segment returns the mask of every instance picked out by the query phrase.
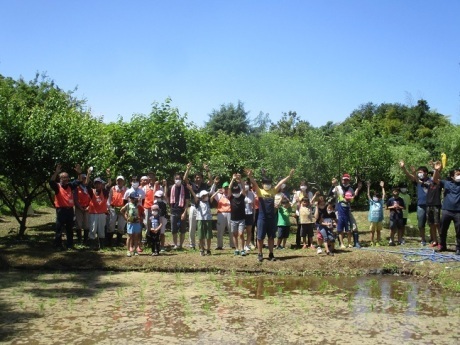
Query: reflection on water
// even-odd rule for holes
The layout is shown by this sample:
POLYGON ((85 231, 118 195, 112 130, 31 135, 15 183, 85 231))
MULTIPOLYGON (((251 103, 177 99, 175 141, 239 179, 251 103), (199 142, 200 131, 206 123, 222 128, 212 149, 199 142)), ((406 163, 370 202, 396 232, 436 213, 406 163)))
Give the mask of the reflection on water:
POLYGON ((81 272, 69 274, 54 274, 11 272, 0 276, 0 341, 12 344, 128 344, 143 341, 177 344, 241 344, 298 344, 311 343, 334 344, 343 342, 373 344, 420 343, 452 344, 458 342, 458 334, 454 332, 460 325, 460 296, 440 290, 411 278, 391 276, 361 277, 303 277, 197 274, 81 272))

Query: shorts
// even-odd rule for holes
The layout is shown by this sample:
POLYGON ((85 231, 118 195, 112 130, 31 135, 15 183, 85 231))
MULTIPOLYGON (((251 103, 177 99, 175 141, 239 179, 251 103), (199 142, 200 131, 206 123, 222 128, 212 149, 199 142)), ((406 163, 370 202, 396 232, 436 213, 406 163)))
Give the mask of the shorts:
POLYGON ((440 224, 440 206, 427 206, 426 212, 427 214, 427 221, 429 225, 431 225, 436 224, 436 225, 440 224))
POLYGON ((314 228, 314 224, 313 223, 310 223, 306 224, 300 224, 301 236, 302 237, 313 237, 314 228))
POLYGON ((230 223, 231 231, 234 234, 238 233, 239 234, 243 234, 245 229, 245 219, 241 219, 243 220, 231 220, 231 225, 230 223))
POLYGON ((252 226, 254 223, 254 214, 247 214, 245 217, 245 225, 248 226, 252 226))
POLYGON ((185 234, 186 232, 186 222, 185 220, 181 220, 181 215, 177 215, 171 214, 170 218, 171 224, 171 232, 174 234, 176 234, 180 232, 181 234, 185 234))
POLYGON ((139 223, 127 223, 127 233, 130 235, 136 234, 140 234, 141 232, 141 224, 139 223))
POLYGON ((426 206, 424 205, 421 205, 417 206, 417 214, 418 228, 424 228, 426 224, 426 206))
POLYGON ((390 220, 390 229, 394 230, 395 229, 400 229, 404 227, 403 219, 402 218, 400 219, 396 219, 390 220))
POLYGON ((260 240, 264 240, 266 236, 269 238, 275 238, 277 225, 276 227, 277 219, 275 218, 266 218, 266 219, 259 217, 258 221, 257 222, 257 239, 260 240))
POLYGON ((370 224, 370 228, 369 228, 372 233, 376 232, 374 231, 380 232, 382 230, 383 226, 383 222, 381 221, 379 222, 371 222, 370 224))
POLYGON ((278 230, 277 237, 279 239, 287 239, 289 236, 290 230, 290 226, 278 226, 278 230))
POLYGON ((198 239, 200 240, 207 239, 211 239, 213 238, 212 229, 212 220, 197 220, 197 227, 198 239))
POLYGON ((318 239, 321 240, 329 242, 335 242, 335 236, 332 231, 332 230, 326 227, 322 226, 321 225, 320 230, 318 233, 318 239))
POLYGON ((342 232, 344 231, 348 233, 349 231, 350 233, 350 219, 345 217, 346 218, 339 217, 337 223, 337 232, 341 233, 342 232))

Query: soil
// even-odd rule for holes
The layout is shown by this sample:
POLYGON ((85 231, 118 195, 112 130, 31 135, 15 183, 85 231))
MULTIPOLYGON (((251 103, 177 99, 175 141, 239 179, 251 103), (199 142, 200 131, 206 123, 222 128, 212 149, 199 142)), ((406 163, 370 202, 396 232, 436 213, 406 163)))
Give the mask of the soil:
MULTIPOLYGON (((215 236, 212 245, 212 255, 201 257, 199 251, 186 248, 182 250, 172 250, 169 245, 166 253, 152 258, 150 249, 146 248, 140 256, 127 257, 125 247, 111 247, 96 252, 84 246, 77 246, 75 250, 58 251, 52 246, 53 240, 54 208, 44 208, 37 211, 29 220, 25 239, 18 239, 15 234, 17 224, 13 218, 7 217, 0 218, 0 266, 4 269, 36 269, 60 271, 91 270, 126 271, 190 272, 245 272, 257 274, 306 275, 326 276, 335 275, 359 275, 377 273, 395 273, 412 274, 431 278, 435 278, 448 267, 452 267, 459 263, 436 263, 426 260, 415 263, 407 260, 399 251, 420 248, 419 240, 415 237, 406 237, 406 245, 395 247, 385 246, 359 249, 353 248, 337 249, 334 256, 319 254, 313 249, 290 249, 295 237, 292 231, 287 243, 287 249, 275 250, 276 262, 268 261, 268 249, 264 249, 264 262, 258 263, 255 249, 245 257, 235 256, 231 247, 219 251, 215 249, 215 236)), ((370 232, 361 230, 367 227, 367 212, 354 212, 360 227, 360 240, 364 247, 369 244, 370 232)), ((460 277, 460 270, 450 270, 447 275, 458 282, 460 277)), ((389 230, 384 228, 382 235, 383 240, 389 236, 389 230)), ((171 232, 166 233, 166 244, 171 243, 171 232)), ((228 245, 228 234, 223 241, 228 245)))

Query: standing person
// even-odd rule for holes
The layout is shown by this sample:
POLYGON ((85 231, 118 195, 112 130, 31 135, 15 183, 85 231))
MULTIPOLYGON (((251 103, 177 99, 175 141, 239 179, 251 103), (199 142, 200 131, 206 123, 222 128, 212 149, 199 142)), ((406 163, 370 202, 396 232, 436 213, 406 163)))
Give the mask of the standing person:
POLYGON ((224 182, 221 189, 218 189, 218 191, 212 195, 212 199, 217 200, 217 246, 216 250, 222 250, 224 246, 223 241, 223 237, 226 229, 228 229, 230 238, 229 241, 230 247, 234 248, 233 240, 233 236, 231 232, 231 205, 228 196, 229 182, 224 182))
MULTIPOLYGON (((66 243, 67 249, 73 248, 73 235, 74 213, 74 191, 80 183, 78 179, 69 183, 69 176, 67 172, 62 172, 60 164, 57 164, 55 170, 50 179, 49 184, 55 194, 54 203, 56 210, 56 219, 54 244, 57 249, 62 249, 62 230, 65 226, 66 236, 66 243), (56 182, 58 175, 60 182, 56 182)), ((80 176, 81 172, 81 167, 77 164, 74 169, 80 176)))
POLYGON ((185 183, 182 179, 181 174, 177 173, 174 177, 174 183, 169 189, 170 194, 169 201, 171 214, 170 216, 171 226, 171 230, 173 238, 173 249, 178 250, 182 250, 185 238, 186 228, 186 215, 187 211, 186 204, 187 202, 186 187, 185 183), (177 236, 179 233, 179 243, 177 236))
POLYGON ((440 237, 440 243, 438 247, 439 251, 447 251, 447 235, 450 224, 453 220, 456 233, 456 255, 460 255, 460 168, 454 169, 452 178, 447 180, 440 180, 440 172, 442 168, 442 164, 439 161, 434 164, 435 169, 433 177, 434 182, 439 184, 444 190, 444 197, 442 205, 442 213, 440 237))
POLYGON ((74 190, 75 210, 75 219, 77 231, 77 238, 80 243, 86 244, 88 240, 89 230, 89 216, 87 210, 90 200, 87 187, 85 183, 86 181, 86 174, 80 174, 78 178, 80 182, 79 186, 74 190), (83 242, 82 239, 82 230, 83 232, 83 242))
POLYGON ((421 241, 421 245, 424 246, 426 245, 425 229, 426 221, 426 205, 427 193, 429 189, 430 183, 428 176, 428 169, 424 166, 420 166, 416 171, 414 167, 411 167, 412 173, 408 171, 403 160, 400 160, 399 165, 402 170, 407 177, 416 184, 417 196, 417 217, 418 225, 421 241))
POLYGON ((200 256, 211 255, 210 249, 212 237, 212 219, 211 206, 209 198, 209 193, 205 190, 200 191, 198 195, 194 192, 193 187, 189 184, 186 186, 189 190, 196 206, 196 212, 197 228, 199 244, 200 256), (206 245, 204 244, 206 239, 206 245))
POLYGON ((312 192, 308 190, 308 185, 306 180, 302 179, 300 183, 299 190, 295 192, 294 193, 294 199, 293 197, 294 204, 297 210, 296 215, 297 228, 296 237, 296 244, 297 248, 301 248, 301 226, 299 220, 299 216, 297 216, 297 214, 300 208, 302 199, 307 198, 309 199, 310 204, 313 204, 313 194, 312 192))
POLYGON ((231 212, 231 232, 233 237, 233 241, 235 248, 234 254, 236 255, 247 256, 244 248, 244 234, 246 225, 245 222, 246 217, 245 208, 245 203, 246 193, 244 189, 241 189, 241 180, 238 174, 233 174, 229 187, 227 196, 230 201, 231 212))
MULTIPOLYGON (((151 226, 152 206, 154 205, 155 197, 155 193, 158 191, 162 191, 163 189, 153 172, 149 172, 147 179, 141 178, 141 181, 147 181, 147 183, 141 183, 141 187, 145 194, 145 197, 143 205, 144 209, 145 217, 143 224, 146 230, 146 234, 145 239, 151 238, 151 226)), ((141 242, 142 240, 142 231, 141 233, 141 242)))
MULTIPOLYGON (((159 209, 159 213, 160 219, 162 226, 160 233, 160 252, 164 252, 165 250, 165 236, 167 220, 168 215, 167 214, 167 206, 166 202, 165 193, 160 190, 156 190, 154 197, 155 195, 154 205, 158 205, 159 209)), ((166 180, 163 180, 165 191, 167 194, 167 184, 166 180)))
MULTIPOLYGON (((212 183, 212 177, 209 168, 207 164, 203 164, 203 168, 207 174, 208 181, 204 182, 203 179, 203 173, 197 172, 194 176, 194 181, 190 183, 195 194, 197 195, 204 190, 209 192, 209 188, 211 187, 212 183)), ((195 241, 197 225, 197 219, 196 208, 195 203, 191 202, 189 210, 189 247, 195 250, 195 241)), ((187 163, 187 172, 191 169, 192 163, 187 163)), ((186 184, 188 182, 184 176, 184 180, 186 180, 186 184)))
POLYGON ((122 238, 125 230, 126 222, 124 217, 120 211, 122 207, 126 204, 126 200, 123 199, 127 190, 124 177, 120 175, 116 179, 116 186, 111 187, 108 198, 109 212, 109 224, 107 234, 107 241, 109 246, 113 245, 112 244, 112 239, 116 228, 117 240, 116 245, 118 246, 122 245, 122 238))
POLYGON ((390 237, 389 246, 396 246, 394 237, 396 233, 398 237, 398 243, 401 244, 402 232, 403 226, 402 210, 405 208, 404 201, 399 195, 399 187, 394 186, 392 190, 392 196, 387 202, 387 207, 390 211, 390 237))
POLYGON ((407 224, 408 217, 409 211, 409 207, 411 203, 411 198, 408 192, 407 184, 405 183, 404 183, 400 185, 400 191, 399 196, 404 200, 405 208, 401 211, 403 211, 403 222, 404 226, 401 240, 401 244, 405 244, 405 240, 404 236, 405 232, 405 228, 407 224))
POLYGON ((160 216, 160 211, 159 206, 156 204, 151 207, 152 210, 150 220, 151 225, 149 227, 149 236, 151 240, 152 256, 157 256, 160 254, 161 246, 161 239, 160 241, 161 230, 163 226, 161 217, 160 216))
MULTIPOLYGON (((104 248, 105 236, 105 229, 108 211, 107 201, 109 192, 104 186, 105 182, 99 176, 93 180, 94 189, 88 189, 88 192, 91 199, 88 208, 90 227, 89 238, 93 243, 93 247, 97 250, 104 248), (95 240, 97 236, 98 241, 95 240)), ((86 184, 89 185, 92 169, 90 168, 87 173, 86 184)), ((109 169, 107 169, 107 176, 111 175, 109 169)), ((107 184, 110 185, 110 176, 107 184)))
POLYGON ((253 176, 253 172, 251 170, 247 170, 247 175, 250 179, 252 185, 259 198, 259 215, 257 223, 258 260, 260 262, 264 261, 262 252, 263 248, 263 242, 266 236, 268 237, 269 261, 275 261, 276 259, 273 254, 274 240, 276 233, 276 216, 274 204, 274 198, 282 184, 287 182, 291 178, 294 173, 294 169, 291 169, 289 175, 283 179, 272 189, 272 180, 266 177, 262 178, 262 183, 263 189, 260 189, 253 176))
POLYGON ((314 227, 315 223, 314 214, 313 210, 311 206, 310 199, 307 197, 303 197, 300 202, 299 209, 295 212, 298 212, 298 223, 300 226, 300 233, 303 243, 303 249, 312 248, 310 249, 315 249, 313 243, 314 227), (306 241, 308 237, 308 242, 306 241))
POLYGON ((370 180, 367 183, 367 194, 369 205, 368 221, 370 222, 371 240, 371 246, 380 246, 381 236, 381 231, 383 227, 383 220, 384 216, 383 212, 385 195, 384 182, 381 180, 380 185, 382 192, 380 193, 375 192, 371 199, 370 190, 370 180), (374 241, 374 235, 377 231, 377 242, 374 241))
POLYGON ((255 199, 256 197, 254 193, 251 189, 250 181, 247 179, 244 187, 246 196, 245 197, 245 215, 246 237, 246 244, 244 248, 245 252, 249 252, 253 243, 253 231, 252 231, 254 223, 254 215, 255 199))
POLYGON ((336 219, 335 205, 331 202, 325 204, 323 197, 320 197, 318 201, 318 206, 315 210, 315 216, 318 226, 318 230, 317 237, 318 243, 317 254, 321 254, 322 252, 321 246, 324 244, 325 250, 327 255, 333 256, 335 248, 335 236, 333 232, 333 229, 336 224, 337 218, 336 219))
POLYGON ((287 196, 284 196, 279 205, 278 210, 278 215, 277 226, 278 230, 277 239, 277 245, 276 249, 284 249, 286 246, 286 241, 289 236, 291 223, 290 222, 290 217, 292 213, 292 206, 287 196))
MULTIPOLYGON (((145 199, 145 192, 143 188, 144 187, 145 187, 147 181, 146 176, 141 177, 142 183, 142 187, 140 184, 137 176, 132 176, 131 179, 131 184, 130 188, 126 190, 124 197, 125 203, 127 203, 130 195, 135 192, 138 196, 138 203, 142 206, 144 205, 145 199)), ((133 248, 137 251, 136 252, 140 253, 144 250, 141 247, 141 243, 139 240, 138 244, 138 248, 133 248)), ((141 226, 141 235, 140 233, 139 238, 141 241, 142 229, 144 224, 142 221, 141 226)))
POLYGON ((133 192, 128 196, 129 202, 125 205, 124 205, 120 211, 126 219, 127 223, 127 236, 128 236, 126 244, 127 248, 127 256, 129 257, 140 254, 139 247, 140 234, 142 230, 142 224, 144 217, 144 210, 141 204, 141 198, 137 192, 133 192))

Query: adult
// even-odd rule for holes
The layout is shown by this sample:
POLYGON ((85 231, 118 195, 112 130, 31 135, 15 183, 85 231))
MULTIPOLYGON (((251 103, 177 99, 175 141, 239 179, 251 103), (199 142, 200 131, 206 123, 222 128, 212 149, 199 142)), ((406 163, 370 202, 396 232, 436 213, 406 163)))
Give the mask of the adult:
POLYGON ((122 238, 125 231, 126 219, 120 211, 122 207, 126 204, 126 200, 124 198, 127 188, 125 185, 125 181, 124 177, 120 175, 116 179, 116 185, 110 188, 108 199, 109 225, 107 231, 107 241, 109 246, 113 245, 112 244, 112 239, 115 232, 116 232, 117 238, 116 245, 118 246, 122 245, 122 238))
POLYGON ((229 232, 229 244, 233 249, 233 237, 231 231, 231 205, 228 196, 229 182, 225 182, 222 184, 222 188, 218 189, 217 192, 212 195, 211 200, 214 199, 217 203, 217 225, 216 223, 217 231, 217 246, 216 250, 222 250, 224 246, 223 242, 223 238, 226 228, 229 232))
POLYGON ((442 205, 442 212, 441 225, 439 251, 447 251, 447 233, 451 222, 453 221, 456 233, 456 255, 460 255, 460 168, 454 169, 453 179, 447 180, 440 180, 440 172, 442 168, 442 164, 439 162, 435 162, 435 169, 433 177, 434 182, 439 184, 444 190, 444 197, 442 205))
MULTIPOLYGON (((73 236, 74 214, 74 191, 80 183, 79 179, 69 182, 69 176, 67 172, 62 172, 61 168, 61 164, 57 164, 55 170, 50 179, 49 184, 51 188, 55 193, 54 204, 56 211, 55 239, 54 244, 57 249, 62 249, 62 233, 63 227, 65 227, 66 235, 66 243, 67 249, 73 248, 73 236), (56 181, 59 174, 59 182, 56 181)), ((81 167, 77 164, 74 169, 79 174, 81 174, 81 167)))
POLYGON ((156 176, 152 171, 148 175, 148 183, 143 185, 142 189, 145 194, 145 198, 143 206, 144 206, 144 212, 145 216, 144 221, 144 225, 146 229, 146 234, 145 238, 148 238, 149 236, 152 224, 150 220, 152 213, 152 207, 155 202, 155 194, 158 190, 164 192, 167 188, 167 181, 165 180, 162 181, 163 185, 161 185, 156 176))
MULTIPOLYGON (((204 182, 203 179, 203 175, 201 172, 197 172, 194 176, 194 181, 190 182, 193 192, 197 195, 199 195, 201 191, 205 191, 209 192, 209 188, 211 187, 212 183, 212 177, 209 168, 207 164, 203 164, 203 168, 207 174, 208 181, 204 182)), ((197 224, 197 216, 196 205, 194 202, 190 202, 189 215, 189 247, 195 250, 195 243, 197 224)), ((191 166, 192 168, 192 163, 188 163, 187 166, 186 174, 184 177, 185 182, 188 183, 188 177, 191 166)))
POLYGON ((235 250, 234 254, 237 255, 245 256, 246 254, 244 246, 244 233, 246 225, 245 222, 246 216, 245 209, 245 205, 246 191, 241 188, 241 176, 238 174, 233 174, 232 180, 231 180, 228 191, 227 196, 230 201, 231 211, 231 231, 233 238, 233 242, 235 246, 235 250))
POLYGON ((74 191, 75 209, 75 219, 77 235, 77 238, 80 243, 86 244, 88 239, 89 231, 89 217, 87 209, 90 199, 87 186, 86 185, 86 174, 80 174, 78 178, 79 178, 80 183, 74 191), (83 233, 83 240, 82 237, 82 231, 83 233))
POLYGON ((254 192, 252 191, 250 181, 251 180, 247 179, 244 187, 246 196, 245 197, 245 215, 246 237, 246 244, 244 250, 247 252, 254 248, 253 243, 254 239, 253 232, 253 228, 255 220, 255 210, 256 196, 254 192))
POLYGON ((428 177, 428 169, 424 166, 420 166, 416 171, 414 167, 411 168, 412 173, 408 171, 403 160, 400 160, 399 165, 402 170, 407 177, 416 184, 417 198, 417 219, 420 237, 422 246, 426 245, 425 231, 425 227, 427 218, 427 193, 430 187, 431 183, 428 177))
POLYGON ((268 237, 269 260, 274 261, 276 260, 273 253, 274 241, 276 234, 277 221, 275 206, 275 196, 280 189, 281 185, 287 182, 291 178, 294 173, 294 169, 291 170, 288 176, 278 182, 278 184, 272 189, 272 180, 267 177, 262 178, 262 190, 258 185, 253 176, 252 170, 247 170, 247 175, 251 182, 253 187, 259 198, 259 214, 257 224, 258 262, 263 262, 263 256, 262 251, 264 238, 268 237))
POLYGON ((171 226, 171 230, 173 238, 173 249, 178 250, 182 250, 185 237, 186 230, 187 196, 189 195, 186 191, 186 185, 182 178, 182 176, 179 172, 174 175, 174 183, 169 189, 169 202, 171 214, 170 215, 171 226), (177 236, 179 233, 179 243, 177 236))
MULTIPOLYGON (((107 220, 108 210, 107 202, 109 191, 104 185, 110 186, 110 177, 109 178, 107 183, 99 177, 94 179, 93 184, 94 188, 89 188, 88 191, 90 198, 90 202, 88 206, 89 220, 90 226, 89 239, 93 242, 92 247, 97 250, 104 248, 105 236, 105 229, 107 220)), ((92 170, 90 167, 87 173, 86 184, 89 185, 92 170)), ((108 168, 106 171, 108 176, 110 176, 110 171, 108 168)))

